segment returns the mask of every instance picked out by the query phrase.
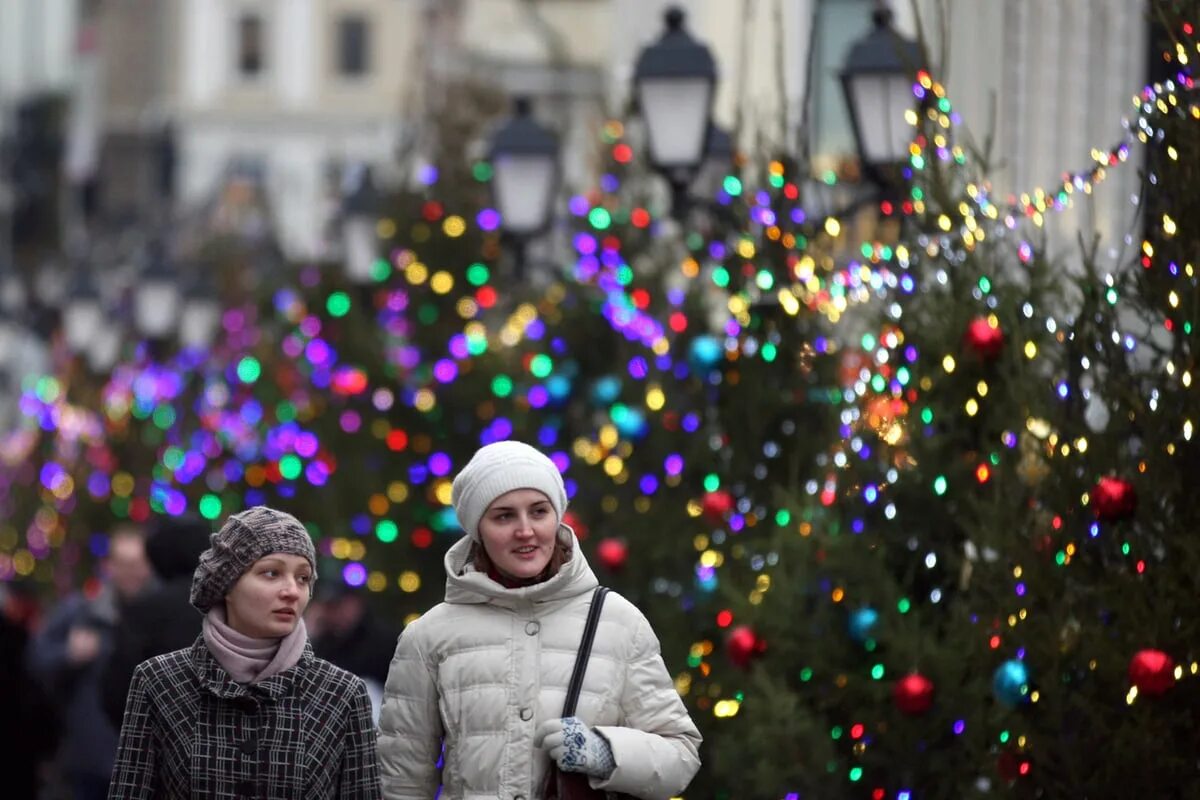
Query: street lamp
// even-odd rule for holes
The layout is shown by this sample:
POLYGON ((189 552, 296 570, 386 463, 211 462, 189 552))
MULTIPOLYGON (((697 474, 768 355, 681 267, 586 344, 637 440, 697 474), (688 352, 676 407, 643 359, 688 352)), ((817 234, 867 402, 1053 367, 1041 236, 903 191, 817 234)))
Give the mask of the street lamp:
POLYGON ((685 14, 679 7, 671 7, 664 15, 666 30, 658 41, 642 50, 637 60, 634 72, 635 97, 647 130, 649 159, 652 166, 665 175, 672 187, 676 201, 685 199, 686 188, 700 167, 705 155, 717 74, 715 62, 708 48, 691 37, 683 28, 685 14))
POLYGON ((544 231, 549 225, 560 178, 558 141, 554 133, 533 119, 529 98, 519 97, 514 99, 512 116, 497 129, 491 139, 488 157, 493 169, 492 184, 493 198, 499 212, 502 231, 514 242, 516 251, 516 271, 519 277, 524 267, 525 249, 528 239, 544 231))
POLYGON ((220 322, 221 308, 218 297, 210 282, 201 275, 196 275, 188 287, 184 297, 179 323, 179 341, 182 348, 205 350, 211 346, 220 322))
POLYGON ((123 331, 118 310, 110 307, 102 317, 87 345, 85 354, 89 368, 94 374, 101 375, 108 373, 116 363, 121 353, 123 331))
POLYGON ((168 259, 165 245, 159 242, 150 244, 146 267, 140 276, 134 299, 134 322, 139 333, 145 338, 157 340, 165 338, 174 326, 178 324, 179 292, 176 273, 168 259))
POLYGON ((710 122, 704 158, 694 182, 694 189, 698 195, 710 197, 722 188, 724 180, 729 175, 736 154, 731 137, 727 132, 715 124, 710 122))
POLYGON ((376 230, 380 205, 380 199, 374 185, 370 167, 363 163, 356 163, 347 168, 342 181, 341 231, 344 265, 347 278, 356 285, 365 286, 373 282, 375 265, 378 255, 376 230))
POLYGON ((89 268, 85 265, 77 265, 74 279, 66 297, 62 312, 63 333, 67 346, 74 353, 79 354, 84 353, 102 322, 103 316, 100 295, 91 276, 89 268))
POLYGON ((904 119, 904 113, 917 105, 912 89, 917 72, 925 67, 922 49, 918 43, 902 36, 891 26, 892 12, 881 2, 872 15, 874 28, 850 47, 840 76, 864 173, 881 185, 893 183, 895 170, 905 159, 912 136, 912 128, 904 119))

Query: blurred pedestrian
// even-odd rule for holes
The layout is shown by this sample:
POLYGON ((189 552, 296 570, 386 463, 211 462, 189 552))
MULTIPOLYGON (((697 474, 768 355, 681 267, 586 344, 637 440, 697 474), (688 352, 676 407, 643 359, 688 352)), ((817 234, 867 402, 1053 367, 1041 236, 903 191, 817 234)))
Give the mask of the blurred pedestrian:
POLYGON ((104 669, 102 684, 104 710, 116 730, 120 728, 131 677, 137 665, 151 657, 187 647, 200 635, 202 618, 189 603, 192 576, 201 554, 208 546, 212 529, 208 521, 189 515, 180 517, 161 517, 154 522, 146 542, 147 556, 159 583, 131 601, 117 625, 112 653, 104 669))
POLYGON ((187 797, 221 800, 237 798, 375 800, 380 794, 375 738, 366 689, 361 680, 313 655, 302 617, 316 577, 315 551, 310 535, 295 516, 258 505, 229 517, 198 561, 190 593, 191 604, 204 615, 203 631, 191 647, 155 657, 137 666, 131 683, 109 795, 112 800, 187 797))
POLYGON ((383 622, 369 605, 364 590, 335 579, 318 586, 306 620, 309 624, 315 654, 363 679, 372 701, 373 718, 377 720, 383 689, 391 659, 395 651, 399 632, 383 622))
POLYGON ((33 676, 26 662, 29 633, 17 612, 18 603, 12 600, 8 585, 0 584, 0 706, 0 766, 4 797, 19 800, 38 798, 41 773, 46 763, 53 757, 61 731, 59 713, 47 691, 33 676))
POLYGON ((31 645, 28 661, 33 672, 46 685, 62 708, 64 731, 59 759, 75 800, 105 798, 117 744, 117 731, 103 711, 101 700, 101 679, 106 660, 111 652, 115 629, 124 607, 150 583, 152 575, 145 551, 145 540, 139 528, 124 527, 114 530, 108 541, 107 552, 100 561, 102 580, 93 597, 81 592, 65 597, 58 606, 50 611, 31 645))

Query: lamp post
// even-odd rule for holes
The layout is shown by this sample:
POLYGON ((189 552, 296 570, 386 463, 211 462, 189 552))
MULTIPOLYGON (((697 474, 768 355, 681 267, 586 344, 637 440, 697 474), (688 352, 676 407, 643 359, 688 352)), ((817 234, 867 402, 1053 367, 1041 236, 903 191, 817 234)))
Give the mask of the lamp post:
POLYGON ((89 369, 95 374, 100 375, 108 373, 116 363, 121 353, 123 331, 118 310, 111 307, 106 309, 87 346, 85 353, 89 369))
POLYGON ((101 298, 87 265, 77 265, 74 279, 67 293, 62 312, 62 329, 66 344, 72 353, 80 354, 84 353, 102 322, 102 311, 101 298))
POLYGON ((918 72, 926 66, 920 44, 900 35, 891 25, 892 13, 885 3, 880 3, 872 14, 873 28, 849 48, 840 77, 864 174, 882 187, 895 186, 899 166, 905 159, 912 136, 911 126, 904 120, 904 113, 917 105, 911 88, 918 72))
POLYGON ((166 337, 177 323, 180 300, 176 272, 168 259, 165 245, 160 242, 154 242, 148 248, 147 263, 140 277, 134 298, 134 322, 139 333, 147 339, 160 340, 166 337))
POLYGON ((673 190, 673 214, 680 216, 687 203, 687 188, 700 168, 705 156, 717 75, 716 64, 708 48, 690 36, 683 28, 685 13, 678 7, 671 7, 664 15, 666 29, 658 41, 642 50, 637 60, 634 72, 635 97, 647 130, 649 159, 652 166, 666 177, 673 190))
POLYGON ((712 196, 720 189, 724 180, 730 172, 736 152, 730 135, 714 123, 710 123, 704 158, 693 183, 696 193, 702 196, 712 196))
POLYGON ((376 231, 380 202, 369 165, 358 163, 348 167, 343 177, 341 212, 341 234, 345 273, 351 282, 361 287, 370 285, 374 280, 374 270, 378 255, 376 231))
POLYGON ((220 323, 221 309, 218 297, 210 282, 201 275, 196 275, 187 288, 184 297, 179 323, 179 341, 182 348, 190 349, 205 350, 211 346, 220 323))
POLYGON ((493 170, 492 185, 493 199, 500 214, 502 231, 514 246, 515 274, 518 279, 523 276, 527 245, 530 238, 544 231, 549 225, 560 178, 558 142, 554 133, 537 123, 532 114, 530 101, 525 97, 514 98, 513 115, 495 130, 489 146, 489 157, 493 170))

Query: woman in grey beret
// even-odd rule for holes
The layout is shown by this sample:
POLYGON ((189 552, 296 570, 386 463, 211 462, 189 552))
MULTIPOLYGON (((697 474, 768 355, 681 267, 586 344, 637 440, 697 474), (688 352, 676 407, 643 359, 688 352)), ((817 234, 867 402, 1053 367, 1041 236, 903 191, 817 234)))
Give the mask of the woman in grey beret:
POLYGON ((152 658, 136 667, 130 686, 108 798, 263 798, 271 800, 326 798, 375 800, 381 796, 371 705, 362 680, 314 656, 302 620, 316 577, 315 551, 309 533, 293 515, 258 505, 229 517, 201 557, 193 578, 190 602, 204 616, 202 633, 191 647, 152 658))

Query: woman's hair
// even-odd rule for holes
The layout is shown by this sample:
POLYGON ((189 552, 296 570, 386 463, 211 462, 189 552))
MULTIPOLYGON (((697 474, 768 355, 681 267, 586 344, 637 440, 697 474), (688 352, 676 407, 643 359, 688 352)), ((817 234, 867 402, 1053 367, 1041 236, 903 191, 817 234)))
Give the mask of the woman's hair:
MULTIPOLYGON (((570 540, 564 541, 563 537, 556 536, 555 546, 546 568, 537 576, 526 583, 531 585, 542 582, 557 574, 564 564, 571 559, 573 552, 573 545, 570 540)), ((475 540, 472 544, 467 556, 467 561, 479 572, 491 575, 497 574, 498 571, 481 541, 475 540)))

